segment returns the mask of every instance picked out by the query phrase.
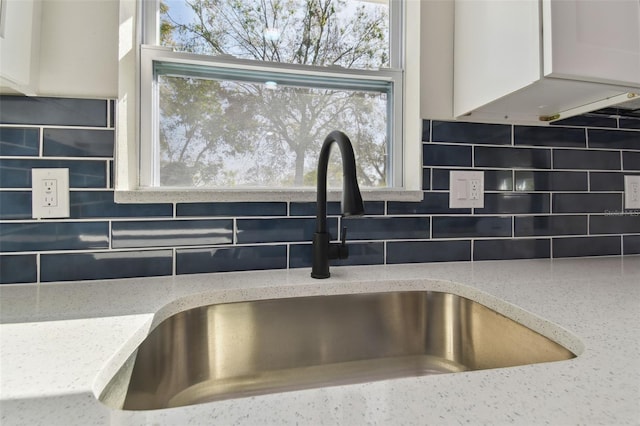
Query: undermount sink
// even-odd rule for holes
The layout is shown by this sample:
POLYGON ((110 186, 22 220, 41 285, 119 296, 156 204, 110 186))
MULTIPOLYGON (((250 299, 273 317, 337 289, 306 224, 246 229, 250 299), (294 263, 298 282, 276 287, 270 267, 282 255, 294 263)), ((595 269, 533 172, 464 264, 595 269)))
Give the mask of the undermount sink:
POLYGON ((457 295, 428 291, 393 292, 286 298, 210 305, 187 310, 169 317, 150 333, 106 386, 98 399, 112 408, 131 410, 147 410, 196 404, 209 401, 285 391, 414 376, 496 368, 570 359, 576 357, 572 352, 542 335, 478 303, 457 295))

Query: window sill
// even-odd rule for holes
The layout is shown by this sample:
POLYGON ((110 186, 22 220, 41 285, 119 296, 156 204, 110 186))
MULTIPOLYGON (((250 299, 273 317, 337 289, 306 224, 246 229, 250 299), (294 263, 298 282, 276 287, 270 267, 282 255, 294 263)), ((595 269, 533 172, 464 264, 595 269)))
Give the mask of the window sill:
MULTIPOLYGON (((316 201, 316 191, 311 189, 288 190, 245 190, 231 189, 227 190, 193 189, 186 190, 180 189, 164 189, 115 190, 115 202, 125 204, 148 203, 178 203, 201 202, 310 202, 316 201)), ((424 195, 422 191, 397 189, 388 189, 384 190, 362 190, 363 201, 421 201, 424 195)), ((340 201, 342 191, 329 191, 327 197, 328 201, 340 201)))

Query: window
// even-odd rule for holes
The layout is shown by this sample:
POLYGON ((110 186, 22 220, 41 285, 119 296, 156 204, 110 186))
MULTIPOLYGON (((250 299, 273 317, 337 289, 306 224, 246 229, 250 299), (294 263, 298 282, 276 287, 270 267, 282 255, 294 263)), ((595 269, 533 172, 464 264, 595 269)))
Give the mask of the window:
MULTIPOLYGON (((132 186, 131 158, 126 173, 117 165, 117 189, 182 189, 234 191, 302 190, 314 187, 318 151, 325 136, 334 129, 345 131, 354 145, 360 184, 366 195, 367 190, 395 190, 416 187, 407 177, 407 146, 402 142, 407 136, 406 78, 403 61, 403 0, 160 0, 141 2, 142 42, 139 57, 139 134, 128 129, 127 137, 135 136, 140 139, 135 151, 140 165, 132 186)), ((340 185, 340 156, 333 156, 329 174, 331 187, 340 185)), ((125 101, 120 93, 120 108, 124 100, 131 119, 132 100, 125 101)))

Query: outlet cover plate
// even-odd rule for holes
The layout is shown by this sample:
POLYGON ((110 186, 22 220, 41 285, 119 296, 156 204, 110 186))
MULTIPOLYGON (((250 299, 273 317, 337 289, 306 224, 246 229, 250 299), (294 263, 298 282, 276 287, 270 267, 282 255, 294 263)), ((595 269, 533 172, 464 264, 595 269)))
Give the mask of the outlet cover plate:
POLYGON ((640 209, 640 175, 624 175, 624 194, 625 204, 624 202, 625 209, 640 209))
POLYGON ((461 171, 451 170, 450 175, 449 208, 484 208, 484 171, 461 171))
POLYGON ((32 218, 66 218, 70 216, 69 190, 69 168, 38 169, 34 168, 32 171, 32 218))

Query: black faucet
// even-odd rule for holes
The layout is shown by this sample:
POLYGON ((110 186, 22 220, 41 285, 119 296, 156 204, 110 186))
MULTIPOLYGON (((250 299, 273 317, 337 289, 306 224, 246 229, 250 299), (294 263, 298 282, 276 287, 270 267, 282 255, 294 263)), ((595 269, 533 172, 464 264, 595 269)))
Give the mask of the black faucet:
POLYGON ((342 155, 343 177, 343 194, 341 206, 343 216, 358 216, 364 214, 364 207, 356 176, 355 158, 351 142, 343 132, 333 130, 325 139, 319 155, 317 175, 317 222, 316 231, 313 238, 313 261, 311 277, 320 279, 329 278, 329 259, 348 259, 348 248, 346 244, 346 227, 343 228, 341 235, 341 243, 330 243, 331 238, 327 230, 327 171, 331 145, 335 142, 338 146, 342 155))

